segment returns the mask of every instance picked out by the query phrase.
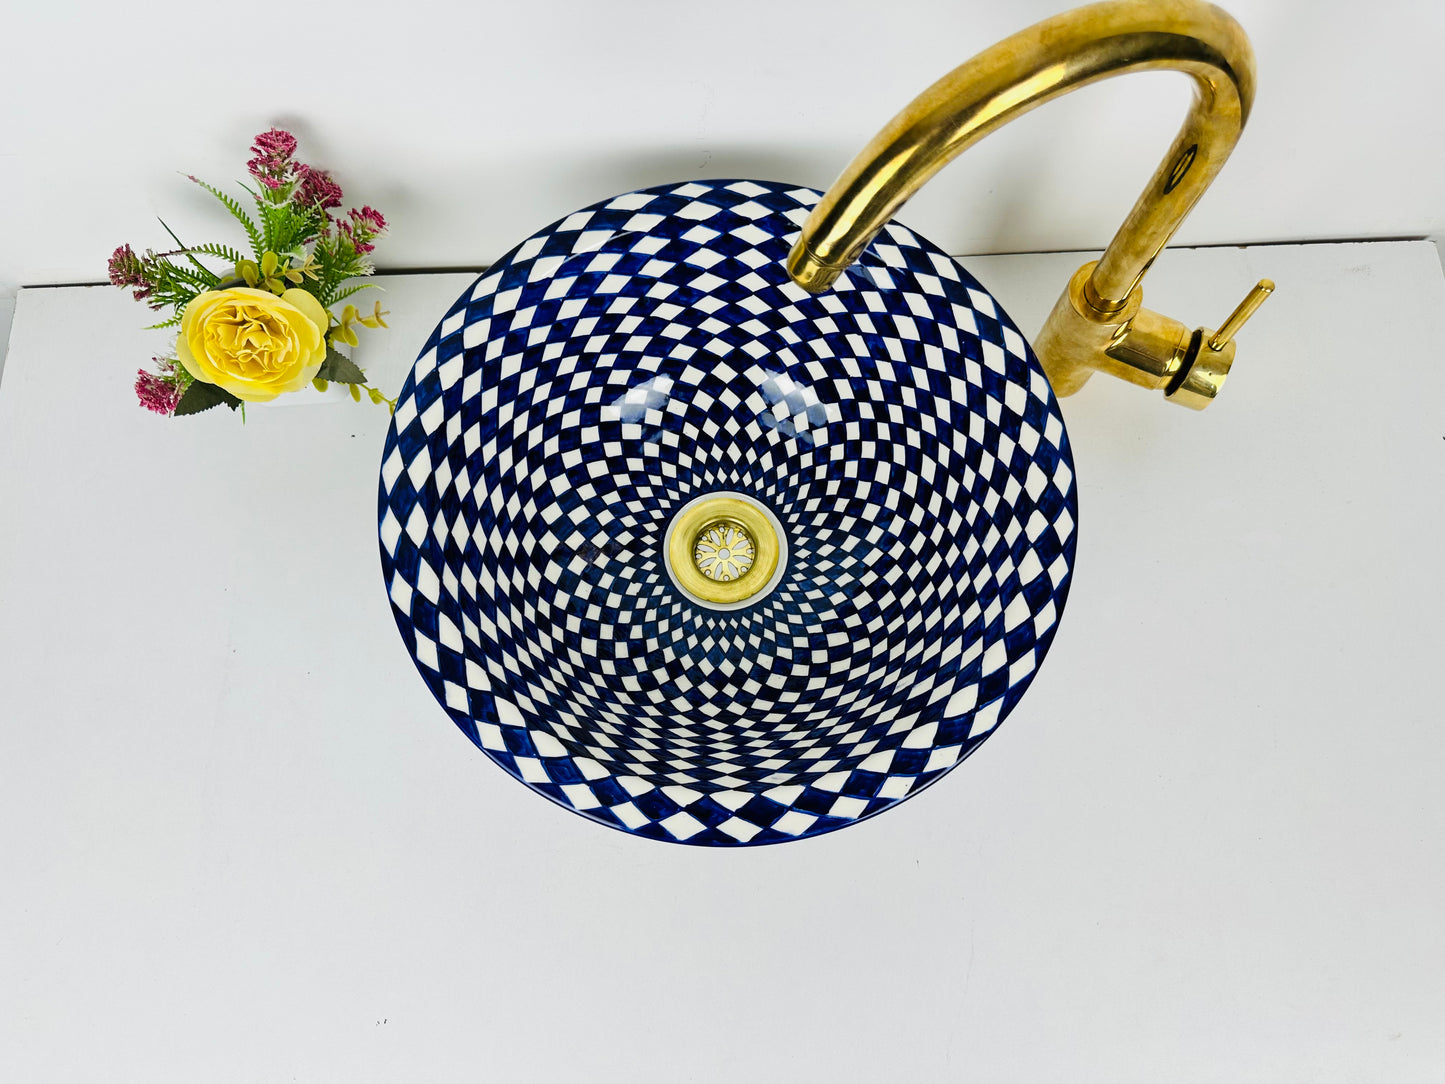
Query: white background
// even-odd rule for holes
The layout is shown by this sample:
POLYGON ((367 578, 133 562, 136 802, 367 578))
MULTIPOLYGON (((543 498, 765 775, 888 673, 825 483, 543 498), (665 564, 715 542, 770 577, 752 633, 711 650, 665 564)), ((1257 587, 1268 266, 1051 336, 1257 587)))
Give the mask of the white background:
MULTIPOLYGON (((108 287, 22 291, 0 401, 0 1081, 724 1083, 733 1081, 954 1081, 1091 1084, 1437 1084, 1445 1075, 1445 739, 1439 690, 1445 534, 1445 284, 1433 246, 1420 242, 1198 250, 1166 254, 1145 287, 1163 312, 1224 313, 1247 282, 1271 274, 1281 289, 1241 335, 1239 359, 1221 400, 1201 415, 1102 377, 1064 404, 1081 489, 1077 573, 1054 647, 1022 704, 976 754, 930 790, 875 819, 815 840, 728 853, 661 844, 601 828, 526 791, 470 746, 430 697, 395 630, 378 571, 374 504, 386 413, 347 401, 162 421, 131 403, 130 371, 156 344, 127 295, 108 287)), ((366 337, 357 360, 392 389, 467 276, 387 280, 393 329, 366 337)), ((1031 333, 1079 259, 1057 254, 967 260, 1031 333)))
MULTIPOLYGON (((1245 333, 1225 400, 1198 417, 1099 379, 1065 406, 1081 484, 1079 572, 1055 648, 1017 714, 953 777, 877 821, 799 845, 722 855, 628 839, 555 808, 506 779, 448 726, 406 659, 377 580, 373 507, 383 416, 345 403, 164 424, 130 406, 130 374, 152 350, 137 306, 115 289, 23 292, 0 408, 0 1080, 584 1081, 845 1080, 1438 1082, 1445 1073, 1445 788, 1440 696, 1445 404, 1445 282, 1427 245, 1374 245, 1174 252, 1149 277, 1149 304, 1191 322, 1213 323, 1262 274, 1282 287, 1245 333)), ((479 266, 551 219, 612 192, 692 176, 748 175, 825 186, 886 119, 932 80, 983 46, 1063 6, 1054 2, 350 4, 209 5, 9 3, 0 14, 0 328, 16 285, 99 280, 114 245, 163 246, 157 213, 188 237, 218 233, 217 210, 179 174, 239 178, 251 135, 276 122, 396 227, 378 254, 384 267, 479 266)), ((1445 234, 1444 7, 1430 1, 1232 0, 1260 56, 1259 106, 1238 152, 1178 238, 1190 244, 1445 234)), ((902 219, 956 253, 1078 248, 1105 242, 1154 166, 1185 108, 1184 80, 1151 74, 1096 87, 1039 111, 968 152, 907 207, 902 219)), ((358 356, 393 385, 463 280, 418 277, 390 283, 394 329, 358 356)), ((1032 332, 1078 259, 1045 256, 967 261, 1032 332)))

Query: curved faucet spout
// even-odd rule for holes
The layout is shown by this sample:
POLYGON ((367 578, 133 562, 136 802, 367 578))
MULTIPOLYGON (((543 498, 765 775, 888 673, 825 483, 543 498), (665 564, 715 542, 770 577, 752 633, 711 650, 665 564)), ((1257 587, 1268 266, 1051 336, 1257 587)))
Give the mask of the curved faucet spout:
POLYGON ((1242 28, 1220 8, 1193 0, 1112 0, 1063 13, 1001 41, 941 78, 899 113, 850 164, 811 213, 788 264, 794 280, 815 293, 825 288, 847 267, 905 202, 944 165, 985 136, 1041 104, 1104 78, 1136 71, 1173 69, 1193 76, 1197 91, 1184 126, 1094 274, 1095 291, 1104 305, 1120 309, 1157 254, 1216 175, 1236 143, 1253 102, 1254 56, 1242 28))
MULTIPOLYGON (((1120 329, 1140 312, 1138 286, 1146 271, 1223 165, 1238 140, 1254 99, 1254 55, 1242 28, 1225 11, 1199 0, 1111 0, 1067 12, 1031 27, 987 49, 928 88, 889 123, 853 161, 813 210, 790 256, 787 269, 795 281, 813 293, 830 287, 909 197, 947 163, 983 137, 1038 105, 1104 78, 1135 71, 1177 70, 1192 76, 1196 91, 1186 120, 1157 171, 1101 258, 1078 284, 1072 307, 1106 333, 1085 335, 1091 361, 1083 361, 1082 344, 1072 341, 1067 366, 1045 359, 1046 339, 1066 319, 1053 317, 1036 349, 1061 395, 1077 389, 1093 368, 1114 369, 1119 359, 1093 357, 1121 347, 1120 329)), ((1135 339, 1135 354, 1164 334, 1169 355, 1145 360, 1145 380, 1121 371, 1115 374, 1174 393, 1191 344, 1178 342, 1173 329, 1147 321, 1150 343, 1135 339)), ((1187 405, 1203 406, 1186 392, 1187 405)), ((1213 391, 1194 389, 1210 400, 1213 391)))

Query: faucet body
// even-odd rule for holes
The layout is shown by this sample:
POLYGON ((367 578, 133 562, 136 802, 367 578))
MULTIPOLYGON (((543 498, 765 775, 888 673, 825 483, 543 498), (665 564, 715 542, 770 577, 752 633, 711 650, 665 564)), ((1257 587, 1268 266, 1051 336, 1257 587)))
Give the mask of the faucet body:
MULTIPOLYGON (((1057 15, 994 45, 933 84, 903 110, 859 154, 814 208, 788 260, 789 274, 808 291, 821 292, 858 256, 907 199, 953 158, 986 135, 1042 103, 1105 78, 1134 71, 1173 69, 1191 75, 1196 90, 1186 120, 1163 160, 1100 260, 1082 267, 1071 280, 1035 342, 1035 351, 1058 395, 1073 394, 1098 369, 1164 392, 1171 400, 1199 409, 1212 401, 1232 363, 1235 345, 1209 328, 1195 329, 1142 307, 1140 283, 1149 267, 1228 158, 1250 112, 1255 86, 1254 55, 1242 29, 1226 12, 1200 0, 1109 0, 1057 15)), ((1268 292, 1262 284, 1238 311, 1252 311, 1268 292)))

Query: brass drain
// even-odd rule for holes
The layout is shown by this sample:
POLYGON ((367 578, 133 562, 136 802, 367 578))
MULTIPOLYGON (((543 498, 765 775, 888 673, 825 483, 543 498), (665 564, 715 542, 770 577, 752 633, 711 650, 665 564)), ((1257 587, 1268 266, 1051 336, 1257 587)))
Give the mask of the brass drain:
POLYGON ((672 522, 667 540, 668 561, 672 575, 680 587, 704 602, 723 605, 740 603, 770 586, 779 562, 781 546, 779 536, 769 516, 751 502, 733 496, 719 496, 698 501, 685 508, 672 522))

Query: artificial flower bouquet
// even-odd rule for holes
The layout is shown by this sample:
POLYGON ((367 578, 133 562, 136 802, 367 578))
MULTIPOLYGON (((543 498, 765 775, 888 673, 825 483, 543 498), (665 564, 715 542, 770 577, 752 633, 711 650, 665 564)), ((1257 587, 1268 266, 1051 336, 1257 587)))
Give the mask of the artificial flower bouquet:
POLYGON ((337 347, 358 345, 357 327, 386 327, 379 301, 366 315, 347 303, 338 315, 331 310, 370 285, 350 281, 374 273, 369 257, 387 222, 369 205, 333 217, 344 195, 329 173, 296 160, 297 141, 290 133, 274 128, 256 137, 247 167, 255 187, 243 185, 255 205, 254 217, 237 199, 193 176, 188 178, 214 195, 245 231, 251 257, 226 244, 186 245, 162 222, 177 248, 138 256, 129 244, 116 248, 109 261, 109 280, 157 310, 172 308, 173 315, 153 328, 180 327, 173 353, 154 358, 158 371, 140 370, 134 386, 141 406, 165 416, 194 414, 223 404, 234 410, 312 386, 323 392, 331 381, 348 385, 358 402, 364 389, 373 402, 394 406, 337 347))

